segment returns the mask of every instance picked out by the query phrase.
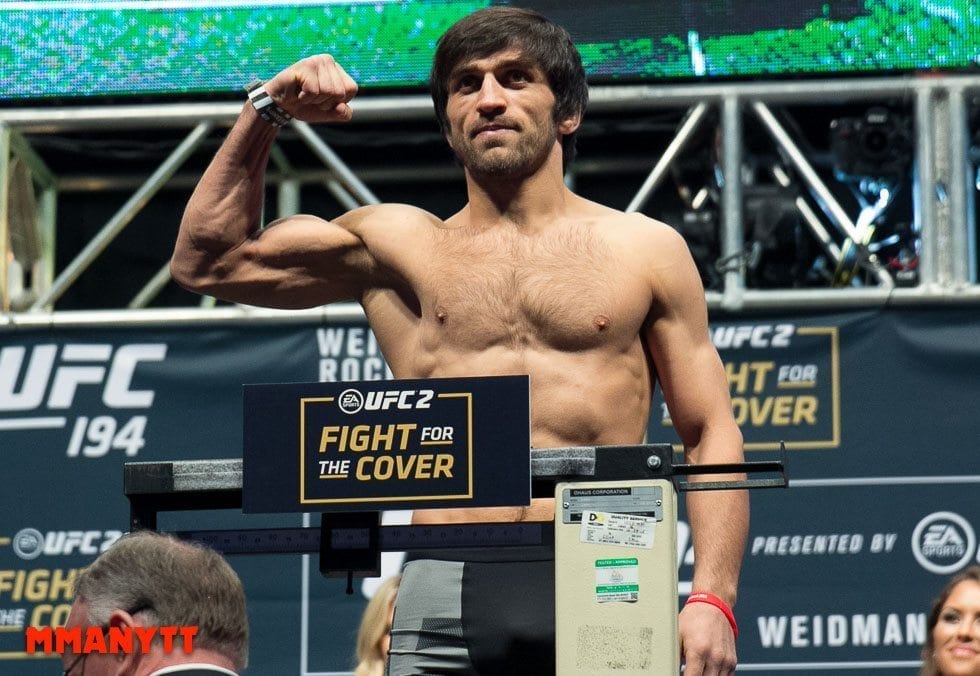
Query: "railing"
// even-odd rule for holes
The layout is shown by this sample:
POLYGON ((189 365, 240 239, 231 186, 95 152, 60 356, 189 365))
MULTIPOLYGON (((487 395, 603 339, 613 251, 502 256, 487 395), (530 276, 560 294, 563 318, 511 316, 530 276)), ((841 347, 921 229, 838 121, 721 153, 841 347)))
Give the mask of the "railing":
MULTIPOLYGON (((976 159, 969 112, 980 94, 980 76, 952 76, 652 86, 593 87, 587 119, 611 115, 647 115, 654 111, 673 111, 680 121, 660 156, 645 158, 641 185, 625 210, 645 209, 699 129, 714 124, 718 140, 719 236, 722 284, 707 291, 709 308, 735 312, 748 309, 825 308, 903 304, 974 303, 980 301, 977 273, 976 159), (865 218, 841 200, 830 179, 778 111, 783 106, 870 106, 882 101, 897 101, 907 109, 913 125, 910 178, 918 263, 915 284, 901 286, 867 243, 865 218), (741 173, 750 155, 745 138, 748 123, 764 130, 780 160, 771 168, 775 188, 794 186, 802 220, 830 263, 843 267, 849 246, 855 252, 861 280, 822 288, 750 288, 746 283, 745 183, 741 173)), ((197 308, 149 309, 154 296, 170 281, 166 266, 152 272, 125 310, 62 311, 57 301, 163 187, 178 180, 191 185, 197 178, 179 172, 187 160, 215 130, 231 125, 242 105, 231 102, 15 109, 0 110, 0 295, 3 302, 0 326, 18 326, 251 320, 305 321, 318 316, 337 321, 351 321, 362 317, 356 306, 344 305, 297 313, 203 304, 197 308), (114 130, 187 129, 188 133, 151 175, 139 182, 129 199, 67 265, 55 270, 58 192, 69 184, 53 172, 31 143, 46 134, 104 132, 109 125, 114 130), (35 211, 34 223, 23 222, 25 167, 33 190, 26 203, 35 211), (36 245, 24 256, 23 233, 36 245)), ((278 188, 277 215, 301 212, 300 185, 321 183, 345 209, 378 201, 365 179, 350 168, 313 127, 295 122, 292 132, 322 165, 321 171, 292 171, 282 152, 275 148, 268 180, 278 188)), ((366 97, 356 105, 358 123, 432 118, 428 97, 366 97)), ((597 161, 584 156, 569 172, 568 182, 615 167, 616 160, 597 161)), ((410 176, 418 167, 388 166, 389 181, 410 176)), ((450 166, 434 170, 449 180, 462 180, 450 166)), ((84 185, 76 172, 70 183, 84 185)), ((105 177, 91 183, 106 185, 105 177)))

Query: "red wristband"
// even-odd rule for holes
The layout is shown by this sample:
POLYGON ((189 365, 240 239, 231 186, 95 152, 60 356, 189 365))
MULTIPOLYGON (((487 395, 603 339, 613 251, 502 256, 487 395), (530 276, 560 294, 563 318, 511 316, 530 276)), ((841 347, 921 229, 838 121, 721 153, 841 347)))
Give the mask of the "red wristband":
POLYGON ((712 594, 704 592, 694 592, 689 596, 685 605, 692 603, 701 602, 710 604, 722 611, 729 623, 733 631, 734 637, 737 639, 739 633, 734 613, 727 603, 720 598, 712 594))

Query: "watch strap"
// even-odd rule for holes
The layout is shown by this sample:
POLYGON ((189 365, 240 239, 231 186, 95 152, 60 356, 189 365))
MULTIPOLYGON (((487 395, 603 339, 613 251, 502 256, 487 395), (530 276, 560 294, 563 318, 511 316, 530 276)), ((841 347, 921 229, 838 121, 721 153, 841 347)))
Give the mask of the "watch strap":
POLYGON ((293 117, 281 107, 277 103, 265 89, 263 80, 254 80, 245 86, 245 90, 253 107, 262 119, 276 127, 285 126, 293 117))

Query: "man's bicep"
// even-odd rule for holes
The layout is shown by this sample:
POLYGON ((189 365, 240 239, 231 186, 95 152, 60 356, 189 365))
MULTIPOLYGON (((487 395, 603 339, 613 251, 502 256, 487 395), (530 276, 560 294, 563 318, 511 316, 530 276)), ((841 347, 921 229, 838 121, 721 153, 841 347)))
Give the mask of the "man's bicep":
POLYGON ((675 319, 656 323, 648 339, 663 394, 675 428, 685 445, 696 444, 702 428, 708 424, 712 415, 724 402, 728 392, 724 370, 716 352, 708 339, 697 332, 693 332, 675 319))
POLYGON ((660 340, 660 345, 653 359, 657 369, 661 387, 674 429, 684 446, 688 462, 741 462, 741 434, 734 419, 727 372, 706 328, 692 332, 691 327, 675 321, 656 328, 648 339, 651 345, 660 340))
POLYGON ((700 278, 684 244, 674 251, 674 264, 658 271, 654 291, 654 300, 647 331, 647 343, 675 429, 686 446, 697 444, 704 429, 717 415, 730 415, 727 378, 717 352, 710 338, 706 303, 700 278))
POLYGON ((265 263, 273 267, 293 267, 299 264, 317 263, 321 261, 348 258, 353 254, 366 253, 363 240, 340 220, 330 221, 315 216, 302 214, 275 220, 256 232, 246 245, 253 248, 253 255, 258 256, 265 263))
POLYGON ((361 239, 345 227, 314 216, 299 215, 274 221, 255 233, 236 248, 225 255, 225 260, 216 264, 208 293, 235 302, 279 308, 303 308, 343 300, 353 300, 371 269, 371 259, 361 239))

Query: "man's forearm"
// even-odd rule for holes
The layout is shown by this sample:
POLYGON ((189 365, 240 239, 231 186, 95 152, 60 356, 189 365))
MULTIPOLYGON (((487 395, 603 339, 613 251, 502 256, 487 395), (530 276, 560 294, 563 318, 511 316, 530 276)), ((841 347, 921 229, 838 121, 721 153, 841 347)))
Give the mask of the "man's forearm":
POLYGON ((258 229, 264 198, 265 169, 277 128, 260 118, 250 104, 246 104, 238 119, 205 172, 187 204, 178 235, 172 266, 179 280, 181 273, 192 275, 211 259, 237 246, 258 229))
MULTIPOLYGON (((713 491, 687 492, 687 506, 695 555, 695 565, 692 591, 707 592, 724 599, 730 606, 734 606, 737 594, 738 581, 747 538, 749 521, 749 498, 746 490, 713 491)), ((710 480, 726 480, 744 478, 737 475, 712 475, 710 480)))

